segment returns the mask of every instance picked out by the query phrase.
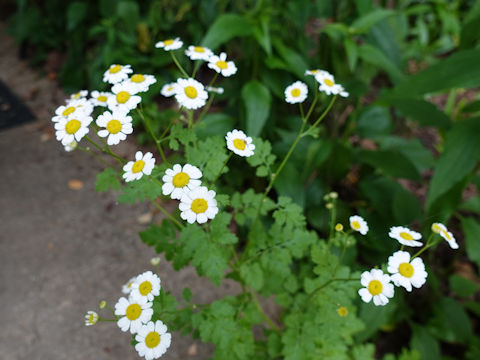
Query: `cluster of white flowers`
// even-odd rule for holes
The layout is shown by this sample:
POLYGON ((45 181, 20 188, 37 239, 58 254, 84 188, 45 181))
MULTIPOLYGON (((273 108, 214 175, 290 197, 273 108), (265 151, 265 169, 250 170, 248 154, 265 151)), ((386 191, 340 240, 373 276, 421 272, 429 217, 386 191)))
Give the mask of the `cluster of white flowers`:
MULTIPOLYGON (((124 332, 128 331, 135 336, 136 343, 135 348, 140 356, 143 356, 147 360, 159 359, 167 350, 171 343, 171 334, 167 332, 167 327, 161 320, 153 321, 153 302, 156 297, 160 295, 161 285, 161 279, 149 270, 132 278, 122 287, 122 292, 128 297, 122 297, 116 302, 114 313, 119 328, 124 332)), ((93 311, 88 311, 85 316, 85 325, 90 326, 96 324, 99 320, 102 321, 97 313, 93 311)), ((106 302, 102 301, 100 305, 101 310, 106 307, 106 302)))
MULTIPOLYGON (((175 82, 165 84, 161 90, 161 94, 166 97, 174 96, 178 103, 184 108, 194 110, 204 106, 208 98, 208 91, 223 94, 223 88, 216 88, 209 86, 205 87, 202 83, 192 78, 180 78, 175 82)), ((198 60, 206 61, 208 67, 225 77, 231 76, 237 72, 237 68, 233 61, 227 61, 227 57, 226 53, 220 53, 220 55, 215 55, 212 50, 206 47, 190 45, 184 53, 193 61, 198 60)), ((158 42, 155 46, 157 48, 162 48, 166 51, 171 51, 176 50, 182 47, 184 43, 178 38, 173 39, 169 39, 158 42)))
MULTIPOLYGON (((370 302, 373 298, 373 303, 378 306, 386 305, 394 295, 394 286, 405 288, 408 292, 412 292, 412 287, 419 288, 425 283, 428 275, 422 259, 416 255, 412 257, 409 252, 403 250, 402 246, 402 250, 396 252, 388 258, 387 270, 389 274, 385 274, 381 269, 373 269, 363 272, 361 276, 361 283, 364 287, 359 290, 358 292, 364 302, 370 302)), ((420 247, 424 244, 418 240, 422 238, 421 234, 406 227, 400 226, 394 226, 390 228, 389 237, 398 241, 403 246, 420 247)), ((457 249, 458 245, 452 233, 442 223, 434 223, 432 226, 432 231, 438 234, 447 241, 451 248, 457 249)), ((350 225, 352 229, 365 235, 368 230, 368 226, 364 219, 358 216, 352 216, 350 219, 350 225)), ((429 242, 424 248, 428 248, 429 242)))
POLYGON ((130 331, 131 334, 135 334, 135 339, 137 343, 135 347, 140 356, 144 357, 148 360, 159 358, 164 354, 170 345, 171 341, 171 334, 167 332, 167 328, 161 320, 152 321, 153 311, 152 307, 155 297, 159 296, 161 288, 161 279, 149 270, 131 279, 123 286, 122 290, 128 297, 121 297, 115 305, 115 314, 118 319, 117 324, 122 331, 130 331))
MULTIPOLYGON (((148 91, 149 87, 156 82, 155 76, 137 73, 130 76, 133 71, 130 65, 112 64, 103 75, 103 81, 113 85, 110 92, 92 91, 88 100, 88 90, 82 90, 72 95, 66 100, 66 104, 56 109, 55 116, 51 119, 55 124, 57 140, 61 141, 67 151, 72 151, 78 146, 78 142, 89 132, 89 126, 93 121, 92 114, 95 107, 106 107, 109 109, 98 115, 95 122, 98 129, 97 135, 102 138, 106 138, 107 145, 117 145, 133 132, 132 117, 128 115, 130 111, 134 110, 141 101, 141 97, 136 94, 148 91)), ((124 172, 123 177, 126 182, 140 179, 144 175, 151 175, 155 161, 151 153, 142 154, 139 150, 135 156, 135 161, 128 162, 123 168, 124 172)))
POLYGON ((179 206, 181 218, 192 224, 195 222, 202 224, 215 217, 218 212, 217 203, 215 199, 216 191, 210 190, 206 187, 201 185, 202 172, 196 167, 187 163, 183 167, 179 164, 175 164, 172 168, 168 169, 162 179, 164 183, 162 187, 163 194, 169 196, 173 199, 180 200, 179 206))
MULTIPOLYGON (((349 93, 345 91, 342 85, 336 83, 333 75, 328 72, 324 70, 317 69, 315 70, 307 70, 304 75, 310 75, 314 76, 319 85, 319 91, 326 93, 328 95, 339 95, 343 97, 348 97, 349 93)), ((285 101, 292 104, 299 103, 303 103, 307 97, 308 93, 308 88, 305 82, 297 81, 287 87, 284 92, 285 97, 285 101)))

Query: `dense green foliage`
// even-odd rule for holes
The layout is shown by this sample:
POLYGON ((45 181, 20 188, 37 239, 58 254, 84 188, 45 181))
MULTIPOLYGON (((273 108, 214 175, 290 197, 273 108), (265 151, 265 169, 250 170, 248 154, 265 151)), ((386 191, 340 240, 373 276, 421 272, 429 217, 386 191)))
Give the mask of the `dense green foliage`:
MULTIPOLYGON (((200 275, 209 277, 215 285, 228 275, 267 298, 274 294, 285 329, 281 333, 266 327, 262 340, 255 342, 250 328, 264 321, 255 304, 255 295, 228 297, 196 310, 192 307, 170 317, 168 309, 179 306, 174 298, 164 293, 157 305, 164 321, 216 344, 216 358, 369 359, 373 356, 378 343, 377 355, 392 352, 402 359, 479 358, 480 342, 473 334, 479 330, 478 271, 480 264, 479 177, 480 143, 480 101, 474 89, 480 85, 479 49, 480 1, 396 1, 394 7, 376 6, 373 1, 183 1, 157 0, 137 1, 48 1, 41 5, 19 0, 19 8, 9 27, 17 38, 35 47, 35 61, 43 61, 52 49, 67 53, 59 78, 67 88, 102 89, 101 75, 112 62, 127 63, 143 72, 155 74, 159 81, 143 102, 154 132, 163 132, 176 113, 170 109, 159 111, 153 92, 179 75, 167 53, 153 49, 154 42, 170 36, 180 36, 186 44, 203 44, 217 51, 226 50, 235 61, 240 72, 221 83, 226 94, 217 96, 221 109, 204 117, 193 132, 175 125, 168 138, 169 149, 180 152, 172 157, 201 167, 205 180, 212 182, 228 155, 221 137, 234 126, 245 129, 257 146, 256 154, 245 162, 233 158, 217 186, 218 193, 230 195, 218 200, 229 210, 211 221, 208 234, 196 225, 188 225, 177 236, 172 225, 165 221, 141 233, 142 240, 167 256, 177 270, 191 263, 200 275), (411 296, 397 295, 384 309, 361 303, 354 296, 357 283, 340 282, 314 293, 333 276, 347 278, 368 266, 380 265, 395 249, 396 243, 386 240, 389 226, 401 224, 415 227, 425 234, 433 221, 443 221, 455 229, 461 250, 453 256, 440 248, 428 260, 428 291, 418 291, 411 296), (315 84, 304 76, 305 69, 320 68, 330 70, 352 95, 336 105, 320 127, 303 138, 274 185, 274 196, 263 205, 261 225, 250 231, 263 190, 301 127, 301 118, 282 100, 285 86, 297 79, 307 82, 313 93, 315 84), (367 219, 371 230, 367 238, 349 244, 342 267, 336 268, 336 258, 321 240, 330 234, 330 215, 322 198, 332 190, 338 191, 337 218, 343 223, 355 211, 367 219), (240 252, 239 268, 230 269, 231 247, 240 252), (337 316, 336 307, 347 306, 350 312, 347 318, 337 316), (232 220, 239 229, 235 234, 227 230, 232 220), (469 271, 458 272, 459 264, 468 264, 469 271), (249 236, 257 239, 244 248, 249 236), (256 178, 251 176, 251 167, 256 167, 256 178)), ((97 190, 120 189, 119 202, 131 203, 156 198, 162 192, 154 182, 144 178, 134 185, 121 185, 115 173, 108 169, 98 177, 97 190)), ((329 99, 322 95, 312 117, 318 117, 329 99)), ((338 253, 346 240, 339 238, 333 246, 338 253)), ((191 304, 187 290, 184 303, 191 304)), ((190 70, 188 61, 181 64, 190 70)))

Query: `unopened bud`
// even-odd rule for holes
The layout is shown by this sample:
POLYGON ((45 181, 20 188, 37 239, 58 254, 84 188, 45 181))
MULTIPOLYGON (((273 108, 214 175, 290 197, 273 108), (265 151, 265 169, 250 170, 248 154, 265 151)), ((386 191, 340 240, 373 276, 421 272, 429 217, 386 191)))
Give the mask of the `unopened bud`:
POLYGON ((161 259, 159 258, 161 257, 155 257, 150 260, 150 261, 153 266, 158 266, 156 265, 160 264, 161 259))
POLYGON ((104 309, 106 307, 107 303, 107 302, 103 300, 103 301, 100 302, 99 307, 100 309, 104 309))
POLYGON ((339 231, 343 231, 343 225, 339 223, 335 225, 335 230, 341 232, 339 231))

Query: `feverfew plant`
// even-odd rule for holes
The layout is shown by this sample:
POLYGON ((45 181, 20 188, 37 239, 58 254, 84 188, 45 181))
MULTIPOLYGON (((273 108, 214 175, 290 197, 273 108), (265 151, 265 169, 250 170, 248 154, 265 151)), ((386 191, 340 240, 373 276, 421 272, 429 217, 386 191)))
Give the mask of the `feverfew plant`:
POLYGON ((209 109, 217 93, 223 93, 223 88, 214 86, 219 74, 223 77, 235 76, 237 68, 224 52, 217 56, 207 47, 191 45, 184 53, 194 62, 192 74, 187 74, 174 53, 184 45, 178 37, 157 42, 156 47, 169 54, 183 76, 174 82, 163 85, 161 92, 178 110, 162 133, 154 132, 150 118, 141 108, 141 94, 157 81, 153 75, 137 73, 128 65, 113 64, 105 71, 103 80, 113 86, 108 92, 92 91, 89 101, 85 90, 77 93, 56 110, 52 119, 60 141, 67 151, 78 149, 89 153, 108 167, 97 176, 97 191, 120 190, 118 201, 125 204, 148 200, 166 216, 160 225, 152 225, 140 233, 141 240, 166 257, 177 270, 192 264, 200 276, 207 277, 217 286, 226 278, 239 282, 242 291, 208 303, 196 304, 189 288, 183 288, 182 299, 177 299, 163 287, 174 286, 150 270, 133 277, 121 288, 123 294, 112 309, 102 300, 100 310, 111 312, 110 317, 100 317, 95 311, 88 311, 84 321, 87 326, 106 321, 115 321, 120 329, 131 334, 131 342, 141 358, 156 359, 165 354, 174 338, 169 331, 182 331, 216 345, 214 359, 368 359, 374 359, 374 346, 356 343, 353 336, 366 326, 358 319, 357 308, 361 300, 385 307, 395 295, 395 285, 409 292, 424 285, 428 275, 420 254, 445 239, 452 248, 459 248, 454 237, 443 224, 435 223, 427 243, 420 242, 422 234, 403 226, 393 226, 385 241, 398 241, 401 246, 380 269, 352 269, 344 263, 345 252, 360 239, 369 236, 369 225, 362 215, 350 214, 349 227, 337 222, 338 193, 332 192, 323 197, 330 214, 330 234, 320 234, 308 228, 303 210, 288 197, 272 195, 273 186, 302 138, 319 134, 318 129, 339 96, 347 98, 348 94, 325 69, 306 70, 305 76, 314 75, 317 89, 308 104, 308 86, 300 80, 285 86, 285 102, 298 107, 302 125, 285 156, 277 160, 269 141, 250 137, 240 129, 232 129, 222 136, 197 137, 195 130, 209 109), (133 132, 132 116, 138 116, 153 139, 160 159, 151 152, 138 151, 125 159, 111 149, 133 132), (222 184, 222 176, 230 171, 228 164, 233 156, 251 168, 251 181, 265 185, 262 193, 252 188, 232 190, 222 184), (204 84, 194 76, 203 63, 212 76, 209 84, 204 84), (161 201, 170 198, 178 201, 178 210, 171 213, 164 208, 161 201), (422 248, 413 254, 405 250, 405 246, 422 248), (104 157, 114 158, 115 165, 106 162, 104 157), (321 103, 327 96, 331 96, 329 103, 321 103), (318 118, 312 118, 318 104, 318 118))

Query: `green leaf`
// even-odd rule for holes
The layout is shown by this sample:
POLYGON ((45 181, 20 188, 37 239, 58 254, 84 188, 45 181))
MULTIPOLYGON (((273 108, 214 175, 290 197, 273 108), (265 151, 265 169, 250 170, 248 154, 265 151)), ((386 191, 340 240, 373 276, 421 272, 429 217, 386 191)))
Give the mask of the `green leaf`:
POLYGON ((281 58, 287 66, 288 70, 293 74, 294 74, 299 78, 304 78, 304 73, 309 67, 305 60, 300 56, 298 52, 284 45, 278 38, 272 39, 275 49, 279 54, 281 58))
POLYGON ((450 298, 443 297, 435 306, 434 310, 435 316, 430 323, 429 327, 433 334, 441 339, 451 342, 455 341, 459 341, 466 344, 471 338, 473 334, 472 326, 469 318, 462 306, 456 301, 450 298))
POLYGON ((242 89, 241 94, 246 110, 246 128, 248 136, 259 136, 265 124, 270 112, 271 98, 270 92, 264 85, 257 81, 253 80, 244 85, 242 89))
POLYGON ((469 259, 473 261, 480 267, 480 223, 473 218, 462 218, 462 228, 465 235, 466 251, 469 259))
MULTIPOLYGON (((222 168, 223 165, 228 156, 225 144, 223 137, 212 136, 198 142, 196 147, 190 145, 186 146, 186 150, 185 154, 188 163, 198 167, 202 170, 203 178, 208 181, 213 181, 222 168)), ((228 168, 224 166, 222 173, 227 172, 228 168)))
POLYGON ((162 189, 161 185, 154 181, 148 176, 143 176, 141 179, 133 181, 128 184, 122 188, 122 193, 118 197, 119 203, 126 203, 133 204, 137 202, 137 201, 142 202, 148 199, 153 200, 162 194, 162 189))
POLYGON ((196 125, 195 130, 196 133, 199 138, 205 138, 214 135, 223 136, 234 127, 235 119, 228 115, 221 113, 209 113, 196 125))
POLYGON ((461 297, 467 298, 472 296, 478 291, 479 287, 476 283, 461 276, 454 274, 449 277, 450 287, 452 291, 461 297))
POLYGON ((70 31, 76 28, 79 23, 84 19, 87 12, 87 4, 83 2, 77 1, 72 3, 68 6, 67 13, 66 21, 67 25, 67 30, 70 31))
POLYGON ((376 306, 372 303, 365 303, 361 302, 359 317, 368 326, 356 336, 356 342, 362 342, 368 339, 375 334, 378 329, 383 325, 388 322, 395 312, 397 307, 395 302, 391 302, 386 306, 380 307, 376 306))
POLYGON ((182 293, 182 297, 185 301, 190 302, 193 294, 192 294, 191 290, 187 287, 183 289, 182 293))
POLYGON ((140 18, 139 11, 139 5, 134 1, 121 1, 117 3, 117 14, 119 18, 123 20, 128 27, 130 31, 133 31, 138 23, 140 18))
POLYGON ((261 177, 266 176, 272 172, 271 168, 275 161, 276 157, 272 152, 271 144, 268 140, 264 140, 260 138, 254 138, 252 142, 255 146, 255 151, 253 155, 247 158, 247 162, 254 167, 258 167, 257 170, 256 175, 261 177))
POLYGON ((214 219, 210 223, 210 236, 212 241, 216 243, 227 245, 231 244, 235 244, 239 241, 236 235, 230 231, 229 226, 231 221, 232 215, 226 212, 221 212, 216 215, 214 219))
POLYGON ((480 63, 480 49, 476 49, 457 52, 422 71, 414 75, 405 78, 403 82, 396 86, 388 96, 401 97, 399 98, 412 97, 416 97, 424 94, 444 91, 453 88, 468 88, 475 87, 480 85, 480 68, 477 63, 480 63))
POLYGON ((106 168, 105 170, 97 174, 95 185, 95 190, 98 192, 103 192, 107 191, 111 189, 116 190, 120 189, 121 184, 118 178, 118 172, 111 168, 106 168))
POLYGON ((401 111, 403 115, 417 121, 422 126, 433 126, 440 129, 448 129, 451 124, 449 117, 444 112, 440 110, 433 104, 424 100, 403 98, 393 98, 388 100, 389 104, 401 111))
POLYGON ((436 164, 433 177, 431 181, 426 204, 429 211, 438 199, 471 173, 480 157, 480 142, 477 137, 480 132, 480 118, 471 118, 459 122, 455 124, 446 136, 445 147, 443 152, 436 164))
POLYGON ((350 25, 351 30, 356 33, 363 33, 367 31, 376 23, 396 13, 392 10, 382 9, 376 9, 357 19, 350 25))
POLYGON ((378 150, 374 151, 360 150, 358 154, 359 159, 364 163, 368 164, 375 168, 381 170, 386 175, 398 178, 404 178, 416 180, 420 180, 421 178, 419 172, 409 159, 399 152, 394 150, 378 150))
POLYGON ((411 348, 417 350, 420 354, 422 360, 437 360, 441 358, 440 347, 438 342, 429 332, 424 326, 413 325, 413 333, 410 344, 411 348))
POLYGON ((177 242, 176 235, 176 230, 174 226, 166 219, 162 221, 161 226, 154 225, 150 225, 146 230, 140 232, 139 235, 142 241, 149 246, 154 247, 157 253, 165 253, 166 259, 170 261, 175 257, 181 247, 181 244, 177 242))
POLYGON ((260 290, 263 285, 264 280, 262 268, 260 266, 256 261, 252 263, 243 263, 240 268, 240 277, 244 280, 246 285, 257 291, 260 290))
POLYGON ((347 58, 350 70, 353 72, 355 70, 358 58, 358 47, 354 40, 351 38, 346 38, 344 42, 347 58))
POLYGON ((209 29, 202 41, 202 45, 210 48, 214 50, 226 42, 235 37, 243 37, 253 35, 253 28, 251 23, 245 17, 240 15, 227 13, 219 16, 209 29))
POLYGON ((359 135, 363 137, 369 137, 371 138, 380 135, 389 133, 391 128, 391 124, 390 115, 388 111, 385 107, 377 106, 370 106, 363 109, 360 113, 358 117, 356 125, 356 129, 359 135))
POLYGON ((359 56, 363 60, 368 63, 381 68, 390 76, 393 82, 398 82, 403 81, 404 75, 396 65, 389 59, 386 56, 382 51, 375 47, 371 45, 366 43, 358 48, 359 56))
POLYGON ((190 145, 188 144, 193 144, 196 139, 196 133, 190 129, 184 128, 182 124, 176 124, 171 128, 169 138, 170 138, 169 142, 169 146, 171 149, 176 151, 179 150, 179 143, 185 146, 190 145))

